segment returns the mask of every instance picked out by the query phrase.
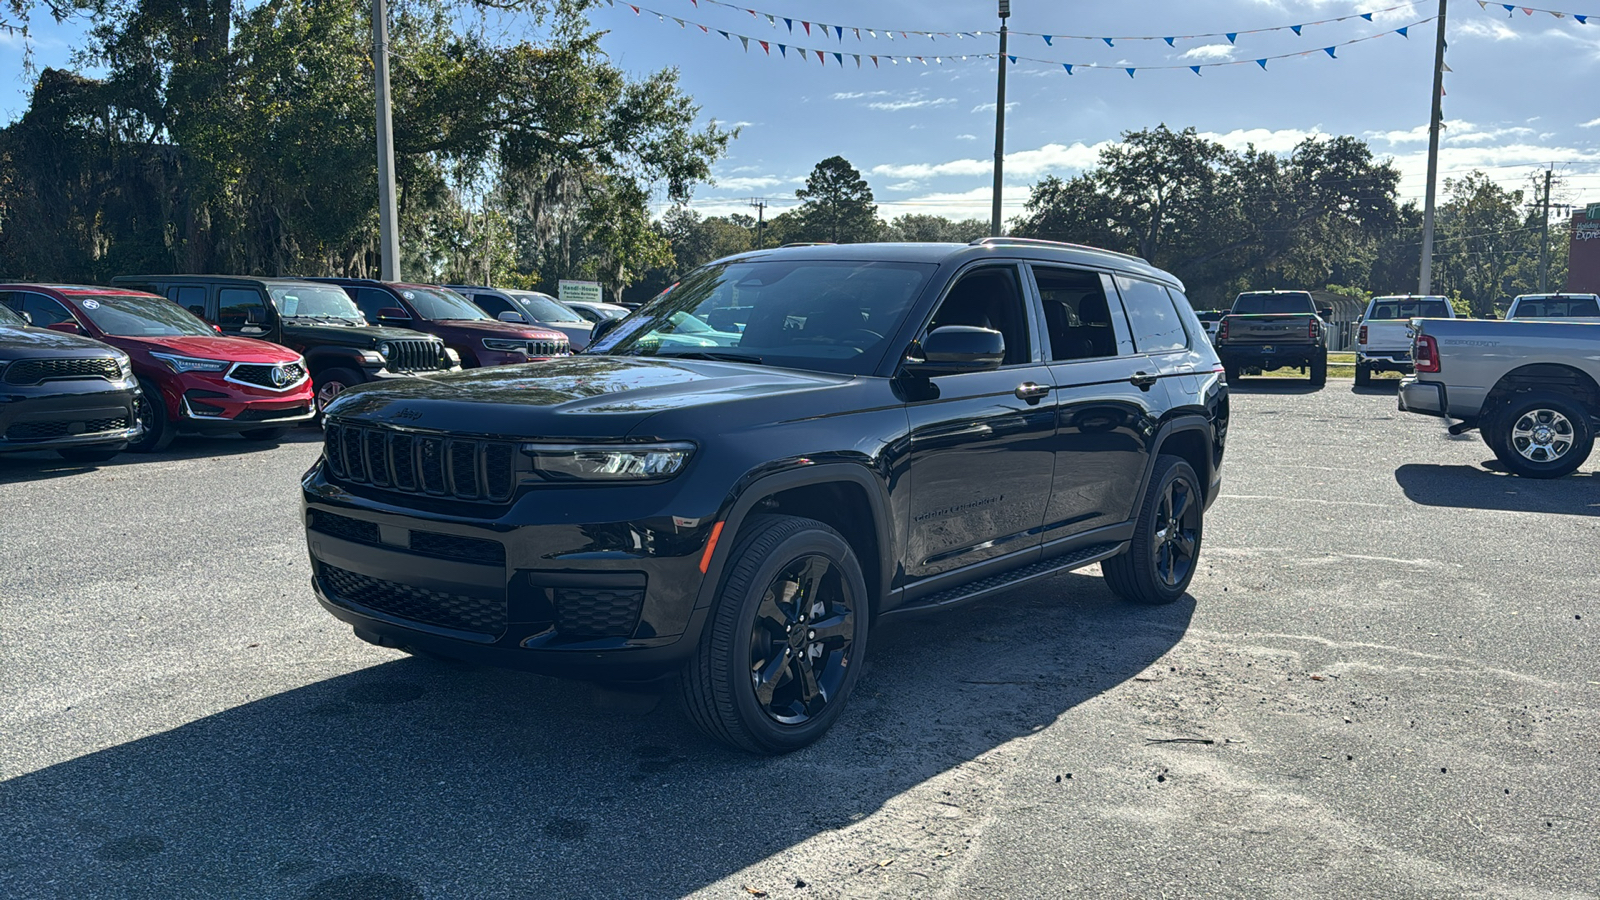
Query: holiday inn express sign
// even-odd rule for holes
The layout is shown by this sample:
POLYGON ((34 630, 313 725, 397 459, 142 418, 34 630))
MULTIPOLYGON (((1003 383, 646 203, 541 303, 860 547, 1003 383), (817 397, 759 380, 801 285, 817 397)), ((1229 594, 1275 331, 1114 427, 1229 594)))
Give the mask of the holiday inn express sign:
POLYGON ((1600 204, 1589 204, 1583 213, 1575 214, 1571 223, 1571 242, 1569 252, 1569 268, 1566 288, 1567 292, 1600 293, 1600 204))

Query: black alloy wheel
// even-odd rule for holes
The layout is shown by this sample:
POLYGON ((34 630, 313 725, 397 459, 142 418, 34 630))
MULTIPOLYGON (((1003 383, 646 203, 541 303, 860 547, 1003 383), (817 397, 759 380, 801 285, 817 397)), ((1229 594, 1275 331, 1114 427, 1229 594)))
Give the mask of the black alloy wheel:
POLYGON ((1314 358, 1310 361, 1309 372, 1310 384, 1314 387, 1322 387, 1326 384, 1328 360, 1325 353, 1314 358))
POLYGON ((1203 533, 1203 494, 1199 479, 1190 465, 1178 456, 1164 455, 1159 457, 1141 508, 1135 533, 1127 552, 1102 563, 1102 570, 1112 591, 1125 600, 1149 604, 1172 603, 1184 594, 1197 568, 1203 533))
POLYGON ((787 753, 817 741, 838 718, 861 672, 868 631, 867 593, 861 568, 847 540, 822 522, 793 516, 759 514, 744 523, 697 650, 680 675, 679 691, 691 720, 709 736, 740 749, 767 754, 787 753))
POLYGON ((140 389, 134 404, 135 417, 143 427, 143 433, 128 444, 126 449, 130 452, 145 453, 162 451, 170 445, 176 436, 176 427, 166 414, 165 405, 158 388, 154 383, 141 379, 139 383, 140 389))

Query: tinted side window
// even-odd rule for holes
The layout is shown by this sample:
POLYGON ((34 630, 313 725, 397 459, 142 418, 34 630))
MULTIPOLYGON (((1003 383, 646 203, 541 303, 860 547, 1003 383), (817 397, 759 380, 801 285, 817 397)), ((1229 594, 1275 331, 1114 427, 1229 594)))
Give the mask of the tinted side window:
POLYGON ((31 317, 33 326, 44 327, 64 321, 76 321, 71 313, 54 299, 43 295, 25 292, 16 292, 8 303, 14 311, 26 312, 31 317))
POLYGON ((1164 352, 1185 349, 1189 344, 1189 339, 1171 297, 1162 285, 1118 274, 1116 281, 1138 351, 1145 353, 1164 352))
POLYGON ((218 324, 224 328, 241 329, 248 325, 260 326, 267 321, 267 311, 263 298, 258 290, 251 288, 221 288, 218 293, 218 324))
POLYGON ((200 285, 170 286, 166 293, 168 298, 200 318, 206 318, 206 288, 200 285))
POLYGON ((1050 358, 1055 361, 1086 359, 1117 356, 1118 348, 1111 308, 1100 273, 1072 269, 1035 266, 1033 271, 1040 295, 1047 328, 1050 358))
POLYGON ((521 312, 513 307, 507 300, 491 294, 478 293, 471 295, 475 304, 492 316, 498 317, 502 312, 512 311, 521 312))
POLYGON ((351 294, 358 307, 367 321, 374 324, 378 322, 378 312, 383 309, 392 308, 400 308, 400 302, 386 292, 371 288, 365 288, 345 287, 346 291, 351 294))
POLYGON ((1031 362, 1033 358, 1023 299, 1015 268, 995 266, 977 269, 962 275, 943 300, 935 313, 928 330, 948 325, 976 326, 1000 331, 1004 338, 1006 352, 1003 365, 1013 365, 1031 362))

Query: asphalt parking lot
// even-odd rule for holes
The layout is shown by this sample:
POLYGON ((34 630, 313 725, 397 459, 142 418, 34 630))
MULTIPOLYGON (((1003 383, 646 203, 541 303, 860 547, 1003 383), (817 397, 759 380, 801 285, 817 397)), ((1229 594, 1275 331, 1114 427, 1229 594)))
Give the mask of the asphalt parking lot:
POLYGON ((310 594, 296 482, 320 450, 312 429, 266 450, 237 441, 182 439, 167 453, 85 469, 40 456, 0 458, 0 896, 11 898, 549 898, 1188 897, 1600 897, 1600 663, 1600 486, 1596 460, 1559 482, 1525 481, 1493 471, 1477 434, 1450 439, 1437 421, 1397 412, 1392 388, 1355 392, 1347 379, 1312 393, 1299 382, 1249 379, 1236 390, 1223 495, 1207 516, 1202 570, 1185 600, 1161 609, 1118 604, 1091 568, 955 612, 876 633, 868 670, 846 715, 822 743, 777 760, 740 755, 701 738, 668 699, 501 671, 459 669, 368 646, 320 610, 310 594))

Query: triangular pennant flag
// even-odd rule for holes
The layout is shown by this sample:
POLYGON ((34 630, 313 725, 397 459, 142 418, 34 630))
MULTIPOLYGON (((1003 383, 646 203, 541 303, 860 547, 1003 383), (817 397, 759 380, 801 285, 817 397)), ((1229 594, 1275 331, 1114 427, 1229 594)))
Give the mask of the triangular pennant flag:
POLYGON ((790 33, 792 33, 792 19, 788 18, 784 19, 790 33))
POLYGON ((1175 47, 1174 38, 1170 37, 1166 37, 1162 39, 1171 47, 1175 47))
POLYGON ((1008 54, 1007 58, 1008 58, 1010 62, 1014 65, 1017 63, 1018 57, 1013 55, 1008 54))
POLYGON ((1042 35, 1042 37, 1047 46, 1053 46, 1053 35, 1042 35))
POLYGON ((770 44, 766 41, 762 41, 758 40, 758 42, 766 54, 770 56, 770 44))
POLYGON ((862 57, 858 54, 852 54, 853 58, 857 65, 858 69, 862 67, 862 63, 861 61, 862 57))
POLYGON ((786 58, 786 45, 779 43, 777 46, 779 47, 781 56, 786 58))
POLYGON ((842 41, 843 26, 834 26, 836 33, 836 39, 842 41))
POLYGON ((1336 58, 1335 54, 1336 48, 1335 46, 1324 47, 1324 51, 1328 54, 1330 58, 1336 58))
POLYGON ((1263 58, 1255 60, 1257 63, 1264 71, 1267 67, 1267 59, 1263 58))
POLYGON ((1395 31, 1399 34, 1403 37, 1409 38, 1408 32, 1409 26, 1405 26, 1400 28, 1395 31))
POLYGON ((806 34, 809 36, 811 32, 811 23, 804 21, 802 23, 806 34))
POLYGON ((748 53, 748 48, 749 38, 746 36, 740 35, 741 44, 744 52, 748 53))
POLYGON ((637 16, 641 12, 639 7, 630 5, 630 8, 634 11, 637 16))
POLYGON ((859 41, 860 39, 860 28, 853 28, 854 37, 859 41))
POLYGON ((673 17, 675 22, 677 22, 680 26, 680 28, 684 28, 686 24, 684 20, 674 17, 673 17))
POLYGON ((776 26, 776 19, 774 15, 769 14, 765 17, 769 20, 769 25, 775 28, 776 26))
POLYGON ((875 68, 879 68, 880 66, 878 57, 875 55, 868 56, 874 63, 875 68))
POLYGON ((816 49, 815 53, 819 60, 819 63, 825 66, 825 55, 823 51, 817 50, 816 49))
POLYGON ((1293 25, 1295 26, 1290 26, 1291 30, 1298 36, 1301 35, 1303 26, 1301 25, 1293 25))
POLYGON ((726 39, 731 41, 731 36, 729 32, 719 30, 718 33, 726 39))
POLYGON ((923 57, 919 56, 915 58, 925 66, 927 65, 927 60, 923 57))
POLYGON ((1454 71, 1448 65, 1442 63, 1442 71, 1449 73, 1454 71))
POLYGON ((838 52, 834 52, 833 55, 841 68, 842 68, 843 64, 842 58, 842 54, 838 52))
POLYGON ((708 27, 704 25, 697 25, 703 31, 701 32, 709 34, 710 31, 708 27))
POLYGON ((1132 79, 1136 70, 1135 68, 1126 68, 1125 70, 1129 75, 1132 79))
POLYGON ((1067 74, 1073 74, 1073 65, 1064 63, 1063 66, 1067 74))
POLYGON ((1503 8, 1509 13, 1507 14, 1513 14, 1515 10, 1515 6, 1508 4, 1502 4, 1503 8))
POLYGON ((1192 65, 1188 67, 1196 74, 1199 75, 1201 74, 1201 66, 1197 65, 1192 65))
POLYGON ((1235 43, 1237 33, 1226 33, 1225 37, 1229 40, 1230 44, 1235 43))
POLYGON ((876 32, 871 29, 868 29, 868 33, 871 37, 876 38, 877 36, 876 32))
POLYGON ((1113 38, 1102 38, 1108 47, 1114 47, 1113 38))
POLYGON ((1580 15, 1574 14, 1573 18, 1580 24, 1586 24, 1588 16, 1586 15, 1580 15))
POLYGON ((1359 17, 1369 22, 1373 21, 1373 13, 1362 13, 1359 17))
POLYGON ((691 0, 692 5, 696 6, 697 9, 698 7, 698 0, 691 0))
POLYGON ((894 40, 894 33, 886 30, 885 34, 890 41, 894 40))
POLYGON ((1531 16, 1534 11, 1533 9, 1524 7, 1522 10, 1526 15, 1531 16))
POLYGON ((1486 9, 1487 5, 1487 0, 1477 0, 1480 6, 1480 9, 1486 9))

